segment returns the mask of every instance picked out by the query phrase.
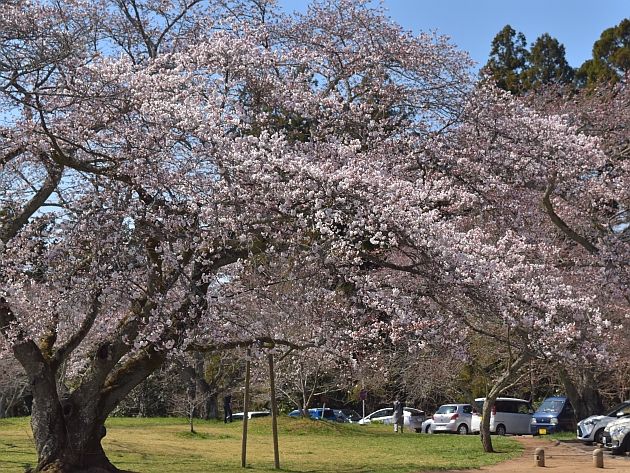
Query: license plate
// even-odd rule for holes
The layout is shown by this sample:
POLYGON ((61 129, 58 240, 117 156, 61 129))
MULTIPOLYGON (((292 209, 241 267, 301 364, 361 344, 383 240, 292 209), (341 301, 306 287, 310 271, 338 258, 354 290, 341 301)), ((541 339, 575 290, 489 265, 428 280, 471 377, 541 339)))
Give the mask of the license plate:
POLYGON ((547 429, 545 428, 540 428, 539 431, 539 435, 546 435, 547 433, 547 429))

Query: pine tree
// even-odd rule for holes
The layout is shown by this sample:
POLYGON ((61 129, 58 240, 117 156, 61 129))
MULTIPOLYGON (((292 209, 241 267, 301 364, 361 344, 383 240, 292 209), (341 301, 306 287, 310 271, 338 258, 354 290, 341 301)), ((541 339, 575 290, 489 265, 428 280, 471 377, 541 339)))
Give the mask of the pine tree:
POLYGON ((550 84, 565 84, 570 83, 573 79, 574 71, 567 62, 565 56, 565 47, 547 33, 546 33, 538 37, 533 44, 528 56, 529 60, 528 65, 523 74, 523 87, 526 89, 535 89, 543 85, 550 84))
POLYGON ((523 88, 522 77, 523 73, 526 68, 529 53, 526 48, 526 39, 523 33, 515 31, 510 25, 506 25, 495 37, 492 42, 492 46, 489 60, 482 70, 482 73, 487 75, 494 81, 498 87, 516 94, 522 93, 523 88))
POLYGON ((616 82, 630 71, 630 19, 624 19, 617 26, 609 28, 603 31, 600 37, 594 44, 592 58, 584 62, 577 72, 576 77, 579 85, 586 86, 591 86, 603 82, 616 82))

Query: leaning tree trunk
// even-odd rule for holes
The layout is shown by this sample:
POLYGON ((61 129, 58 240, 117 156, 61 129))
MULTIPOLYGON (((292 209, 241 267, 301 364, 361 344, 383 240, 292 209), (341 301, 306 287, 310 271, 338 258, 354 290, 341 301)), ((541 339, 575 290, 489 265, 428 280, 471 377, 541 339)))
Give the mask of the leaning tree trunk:
POLYGON ((488 394, 485 400, 482 411, 482 417, 480 429, 480 436, 484 452, 489 453, 494 452, 491 436, 490 428, 491 414, 499 393, 499 391, 493 388, 490 394, 488 394))
POLYGON ((529 359, 528 354, 522 354, 510 364, 500 378, 494 384, 487 395, 484 404, 482 412, 482 419, 480 429, 480 435, 483 448, 485 453, 494 453, 492 442, 490 428, 491 415, 496 399, 503 391, 509 387, 511 383, 518 378, 521 369, 529 359))

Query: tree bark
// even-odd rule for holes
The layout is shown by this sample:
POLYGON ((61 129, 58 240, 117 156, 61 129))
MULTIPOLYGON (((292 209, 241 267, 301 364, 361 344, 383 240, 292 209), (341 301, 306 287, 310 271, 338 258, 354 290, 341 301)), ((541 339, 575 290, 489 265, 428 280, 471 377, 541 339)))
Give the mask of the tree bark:
POLYGON ((583 419, 593 415, 602 414, 604 409, 600 394, 596 387, 598 384, 594 378, 592 371, 588 369, 581 370, 578 374, 580 379, 575 381, 565 369, 561 367, 559 369, 559 376, 565 388, 565 391, 574 409, 576 420, 583 419))
MULTIPOLYGON (((54 359, 47 358, 33 341, 26 340, 13 345, 13 353, 27 374, 33 398, 31 416, 31 426, 39 463, 31 473, 113 473, 119 471, 107 458, 101 444, 102 439, 106 434, 104 423, 109 414, 122 398, 160 364, 164 355, 149 350, 144 354, 122 365, 128 369, 126 379, 122 379, 124 367, 113 373, 119 375, 111 378, 105 376, 89 378, 72 393, 65 393, 63 385, 57 383, 54 359), (106 379, 110 382, 106 384, 99 383, 100 379, 106 379)), ((111 359, 101 346, 94 357, 92 373, 103 370, 102 364, 111 364, 111 359)), ((6 304, 0 304, 0 318, 7 320, 12 315, 6 304)))
POLYGON ((86 401, 77 407, 70 399, 59 399, 53 384, 44 381, 36 385, 34 396, 31 423, 35 443, 38 455, 38 464, 32 472, 37 473, 82 473, 119 472, 108 459, 100 443, 107 433, 103 423, 94 416, 88 413, 98 413, 97 400, 86 401))
POLYGON ((216 393, 213 393, 206 398, 206 419, 219 419, 218 397, 216 393))
POLYGON ((483 448, 485 453, 493 453, 494 451, 491 438, 490 425, 492 410, 496 400, 501 393, 510 386, 513 381, 517 379, 521 369, 529 359, 529 355, 524 353, 514 360, 507 368, 500 378, 494 384, 487 395, 484 404, 482 414, 482 419, 480 429, 480 435, 483 448))

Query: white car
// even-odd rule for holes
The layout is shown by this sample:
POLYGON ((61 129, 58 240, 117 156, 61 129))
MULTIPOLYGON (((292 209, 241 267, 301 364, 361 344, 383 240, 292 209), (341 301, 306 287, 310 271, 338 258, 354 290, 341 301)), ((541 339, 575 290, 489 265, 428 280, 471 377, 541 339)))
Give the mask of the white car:
POLYGON ((427 419, 422 423, 421 428, 421 433, 431 434, 432 432, 433 423, 433 419, 432 417, 427 419))
MULTIPOLYGON (((248 419, 250 419, 260 417, 266 417, 271 415, 271 411, 249 411, 248 414, 248 419)), ((244 416, 244 412, 237 412, 232 415, 232 419, 235 420, 243 420, 244 416)))
MULTIPOLYGON (((417 432, 421 432, 422 424, 425 419, 425 415, 424 411, 412 408, 405 407, 403 410, 403 426, 416 431, 417 432)), ((370 414, 357 422, 362 425, 374 422, 379 422, 385 424, 393 424, 393 408, 382 408, 370 414)))
POLYGON ((602 439, 605 447, 611 450, 612 455, 622 454, 626 452, 630 452, 630 417, 623 417, 609 422, 604 429, 604 433, 602 439))
MULTIPOLYGON (((529 434, 532 417, 534 410, 529 401, 516 398, 497 398, 492 411, 490 422, 490 431, 498 435, 515 434, 529 434)), ((471 427, 471 432, 480 432, 481 416, 485 398, 477 398, 475 401, 475 409, 476 413, 472 414, 471 427)))
POLYGON ((622 417, 630 416, 630 400, 627 400, 603 415, 594 415, 580 421, 577 425, 577 439, 587 443, 603 443, 603 438, 604 428, 611 422, 622 417))
POLYGON ((473 412, 473 407, 469 404, 446 404, 439 407, 433 416, 433 421, 431 429, 432 433, 438 433, 442 432, 455 433, 466 435, 471 431, 471 424, 473 412))

